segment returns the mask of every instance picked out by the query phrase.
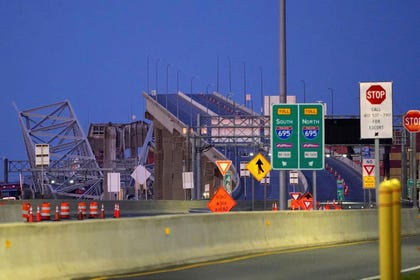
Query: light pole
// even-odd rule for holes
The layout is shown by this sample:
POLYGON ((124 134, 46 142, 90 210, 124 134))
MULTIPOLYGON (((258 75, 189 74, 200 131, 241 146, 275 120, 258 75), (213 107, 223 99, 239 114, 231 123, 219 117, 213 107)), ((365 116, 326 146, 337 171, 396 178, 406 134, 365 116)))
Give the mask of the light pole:
POLYGON ((334 116, 334 92, 332 88, 328 88, 329 92, 330 90, 331 96, 331 118, 335 117, 334 116))
POLYGON ((217 55, 217 73, 216 77, 217 75, 216 79, 217 83, 216 81, 216 91, 219 92, 219 55, 217 55))
POLYGON ((232 91, 231 84, 231 61, 230 57, 228 57, 229 69, 229 93, 233 92, 232 91))
POLYGON ((177 70, 177 77, 176 75, 177 83, 177 90, 176 94, 177 96, 176 95, 177 103, 177 117, 179 120, 179 95, 178 97, 179 89, 179 76, 180 70, 177 70))
POLYGON ((178 70, 177 73, 176 80, 177 78, 177 94, 179 91, 179 73, 182 71, 178 70))
POLYGON ((259 66, 260 74, 260 97, 261 101, 260 99, 261 104, 260 105, 261 111, 261 115, 263 115, 263 108, 264 104, 263 95, 263 70, 261 66, 259 66))
POLYGON ((193 92, 193 80, 197 78, 196 74, 195 76, 193 76, 190 80, 190 94, 194 93, 193 92))
POLYGON ((172 65, 168 64, 167 63, 166 72, 166 90, 165 103, 165 107, 167 110, 168 106, 168 96, 167 96, 169 92, 169 80, 168 82, 169 74, 169 67, 172 65))
POLYGON ((215 84, 209 83, 211 84, 207 84, 206 89, 206 93, 209 94, 209 87, 213 86, 215 84))
POLYGON ((244 83, 244 105, 246 108, 247 103, 246 105, 246 93, 247 89, 246 84, 246 62, 243 62, 243 67, 244 83))
POLYGON ((193 119, 193 104, 192 100, 193 86, 193 80, 198 77, 197 76, 193 76, 190 80, 190 100, 191 106, 190 123, 190 127, 192 127, 193 119))
POLYGON ((147 92, 150 96, 150 90, 149 79, 150 81, 149 76, 149 67, 150 69, 149 63, 150 65, 149 58, 149 54, 147 57, 147 92))
MULTIPOLYGON (((334 92, 332 88, 328 88, 329 92, 330 90, 331 96, 331 119, 335 118, 334 117, 334 92)), ((333 154, 333 157, 335 153, 334 149, 334 145, 331 145, 332 156, 333 154)))
MULTIPOLYGON (((155 69, 156 73, 155 72, 156 79, 156 94, 158 94, 158 68, 160 60, 161 59, 157 59, 155 64, 156 64, 155 68, 157 69, 155 69)), ((157 97, 156 98, 157 100, 157 97)))
POLYGON ((301 80, 301 81, 303 85, 303 102, 306 103, 306 84, 304 80, 301 80))
POLYGON ((167 64, 166 71, 166 94, 170 93, 169 92, 169 83, 168 79, 169 75, 169 68, 171 65, 172 64, 167 64))

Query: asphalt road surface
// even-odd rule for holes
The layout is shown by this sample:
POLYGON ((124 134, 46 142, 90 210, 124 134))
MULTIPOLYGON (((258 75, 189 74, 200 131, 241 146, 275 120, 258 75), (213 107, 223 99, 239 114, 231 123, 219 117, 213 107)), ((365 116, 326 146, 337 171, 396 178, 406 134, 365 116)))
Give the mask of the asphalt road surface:
MULTIPOLYGON (((109 277, 105 276, 93 278, 99 280, 111 279, 174 280, 229 280, 268 280, 291 279, 309 279, 313 280, 338 279, 342 280, 349 279, 370 279, 379 279, 379 255, 378 240, 369 242, 355 243, 343 245, 312 248, 256 254, 229 259, 184 266, 153 271, 134 273, 109 277)), ((420 235, 402 238, 402 270, 420 270, 420 235)))

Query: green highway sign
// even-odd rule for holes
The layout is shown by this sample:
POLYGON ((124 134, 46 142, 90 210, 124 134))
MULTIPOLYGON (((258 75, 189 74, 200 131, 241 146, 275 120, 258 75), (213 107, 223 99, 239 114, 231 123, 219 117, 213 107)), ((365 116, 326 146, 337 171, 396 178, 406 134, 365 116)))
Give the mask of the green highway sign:
POLYGON ((232 173, 231 171, 227 171, 223 178, 223 183, 226 190, 230 195, 232 192, 232 173))
POLYGON ((289 170, 293 169, 316 170, 324 169, 324 109, 323 105, 318 103, 312 104, 304 104, 273 104, 271 114, 271 142, 272 154, 271 161, 272 169, 277 170, 289 170))

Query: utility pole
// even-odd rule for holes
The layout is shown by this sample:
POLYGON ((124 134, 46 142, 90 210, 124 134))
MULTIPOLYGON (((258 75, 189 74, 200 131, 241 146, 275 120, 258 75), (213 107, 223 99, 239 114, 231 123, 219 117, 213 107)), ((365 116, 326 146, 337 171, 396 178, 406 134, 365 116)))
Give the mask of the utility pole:
MULTIPOLYGON (((280 55, 279 53, 280 61, 280 72, 279 83, 280 91, 279 93, 280 103, 286 103, 286 96, 287 92, 286 87, 286 34, 286 0, 280 0, 280 18, 279 16, 280 24, 280 34, 279 47, 280 55)), ((287 210, 287 204, 288 192, 286 184, 286 171, 281 170, 279 175, 279 210, 287 210)))

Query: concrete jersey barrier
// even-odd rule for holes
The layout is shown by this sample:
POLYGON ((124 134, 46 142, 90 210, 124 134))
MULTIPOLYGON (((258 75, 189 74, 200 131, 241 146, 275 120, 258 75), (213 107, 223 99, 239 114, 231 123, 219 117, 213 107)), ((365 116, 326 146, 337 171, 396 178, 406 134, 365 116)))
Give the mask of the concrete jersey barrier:
MULTIPOLYGON (((71 221, 32 223, 10 223, 0 224, 0 241, 2 245, 0 251, 0 270, 2 279, 66 279, 125 272, 130 272, 228 257, 263 251, 378 239, 378 219, 376 210, 348 210, 346 211, 321 211, 235 212, 220 214, 196 214, 98 220, 71 221)), ((418 214, 417 209, 402 209, 402 235, 420 234, 420 219, 416 218, 418 214)))
MULTIPOLYGON (((104 201, 96 201, 99 211, 103 204, 107 215, 113 212, 115 202, 119 204, 123 216, 135 216, 144 215, 163 214, 188 213, 189 209, 194 208, 206 208, 208 201, 203 200, 191 201, 168 200, 162 201, 158 200, 140 201, 119 201, 108 200, 104 201)), ((15 206, 20 208, 22 203, 30 203, 33 208, 33 213, 35 214, 37 206, 41 207, 44 202, 50 203, 51 209, 51 216, 53 216, 56 206, 60 207, 62 202, 67 202, 69 205, 69 214, 72 218, 77 217, 77 213, 79 200, 41 200, 28 200, 0 201, 0 210, 8 207, 8 211, 0 211, 0 223, 5 222, 22 222, 21 209, 16 208, 12 208, 15 206), (16 211, 11 210, 16 209, 16 211)), ((85 201, 88 207, 91 201, 85 201)), ((247 208, 239 208, 238 210, 247 208)))
POLYGON ((3 203, 0 199, 0 223, 21 222, 22 222, 23 218, 22 217, 22 213, 21 204, 9 204, 3 203))

